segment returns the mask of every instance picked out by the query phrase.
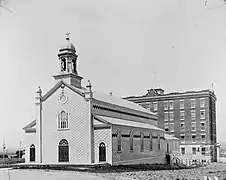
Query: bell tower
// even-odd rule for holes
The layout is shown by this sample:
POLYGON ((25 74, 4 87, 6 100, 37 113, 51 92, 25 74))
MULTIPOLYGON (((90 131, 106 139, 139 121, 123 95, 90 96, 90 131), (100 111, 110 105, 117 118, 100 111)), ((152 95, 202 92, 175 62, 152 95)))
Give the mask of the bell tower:
POLYGON ((60 67, 58 75, 53 76, 57 81, 62 80, 68 83, 69 84, 74 86, 78 88, 81 88, 81 81, 83 78, 78 75, 77 70, 77 61, 78 55, 76 54, 76 50, 74 45, 70 42, 70 38, 69 37, 70 33, 66 33, 66 42, 59 50, 58 56, 59 62, 59 67, 60 67))

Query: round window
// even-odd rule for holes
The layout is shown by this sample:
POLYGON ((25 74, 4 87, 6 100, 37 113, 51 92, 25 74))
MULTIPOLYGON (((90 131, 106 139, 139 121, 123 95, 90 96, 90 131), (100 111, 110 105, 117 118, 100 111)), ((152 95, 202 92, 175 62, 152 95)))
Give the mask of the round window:
POLYGON ((61 94, 59 98, 59 101, 62 103, 66 103, 67 99, 67 96, 65 94, 61 94))

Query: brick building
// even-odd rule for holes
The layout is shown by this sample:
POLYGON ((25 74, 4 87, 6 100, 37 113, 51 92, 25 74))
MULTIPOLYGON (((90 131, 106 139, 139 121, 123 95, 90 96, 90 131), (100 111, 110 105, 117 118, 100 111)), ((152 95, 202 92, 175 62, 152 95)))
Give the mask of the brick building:
POLYGON ((116 97, 111 94, 104 94, 93 91, 90 82, 86 88, 81 85, 82 77, 78 75, 77 68, 77 58, 76 51, 74 46, 67 36, 66 43, 59 51, 58 56, 60 64, 59 73, 55 75, 56 85, 43 95, 41 89, 38 89, 36 99, 36 119, 23 128, 25 132, 26 158, 26 163, 35 163, 56 164, 61 163, 68 164, 79 164, 108 163, 113 165, 118 164, 151 163, 165 163, 166 144, 171 144, 170 150, 179 150, 179 143, 171 137, 166 137, 163 129, 157 127, 157 116, 153 113, 135 103, 116 97))
POLYGON ((136 103, 149 110, 156 113, 158 116, 158 127, 164 129, 166 133, 173 135, 178 138, 180 138, 180 154, 182 159, 191 159, 194 161, 199 160, 206 161, 210 160, 215 162, 217 158, 216 149, 216 97, 213 91, 208 90, 196 91, 189 91, 181 93, 177 92, 169 93, 165 94, 163 89, 149 89, 146 95, 140 96, 134 96, 123 98, 136 103))

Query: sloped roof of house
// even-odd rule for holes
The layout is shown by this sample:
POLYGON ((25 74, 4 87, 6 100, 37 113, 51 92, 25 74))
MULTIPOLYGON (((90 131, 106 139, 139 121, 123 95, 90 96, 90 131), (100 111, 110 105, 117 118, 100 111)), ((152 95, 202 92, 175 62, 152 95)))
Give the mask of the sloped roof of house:
POLYGON ((120 125, 133 127, 142 128, 156 130, 160 131, 164 131, 163 129, 159 128, 156 126, 146 123, 138 122, 134 121, 130 121, 117 118, 103 116, 95 115, 95 119, 96 118, 101 121, 105 123, 107 123, 115 125, 120 125))

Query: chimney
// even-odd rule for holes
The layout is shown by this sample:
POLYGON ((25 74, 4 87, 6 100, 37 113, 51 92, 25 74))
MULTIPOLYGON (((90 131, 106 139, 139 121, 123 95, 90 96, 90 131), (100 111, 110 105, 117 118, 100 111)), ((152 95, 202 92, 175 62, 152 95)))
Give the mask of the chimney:
POLYGON ((160 88, 158 88, 154 90, 156 91, 158 95, 163 95, 164 94, 164 90, 160 88))

